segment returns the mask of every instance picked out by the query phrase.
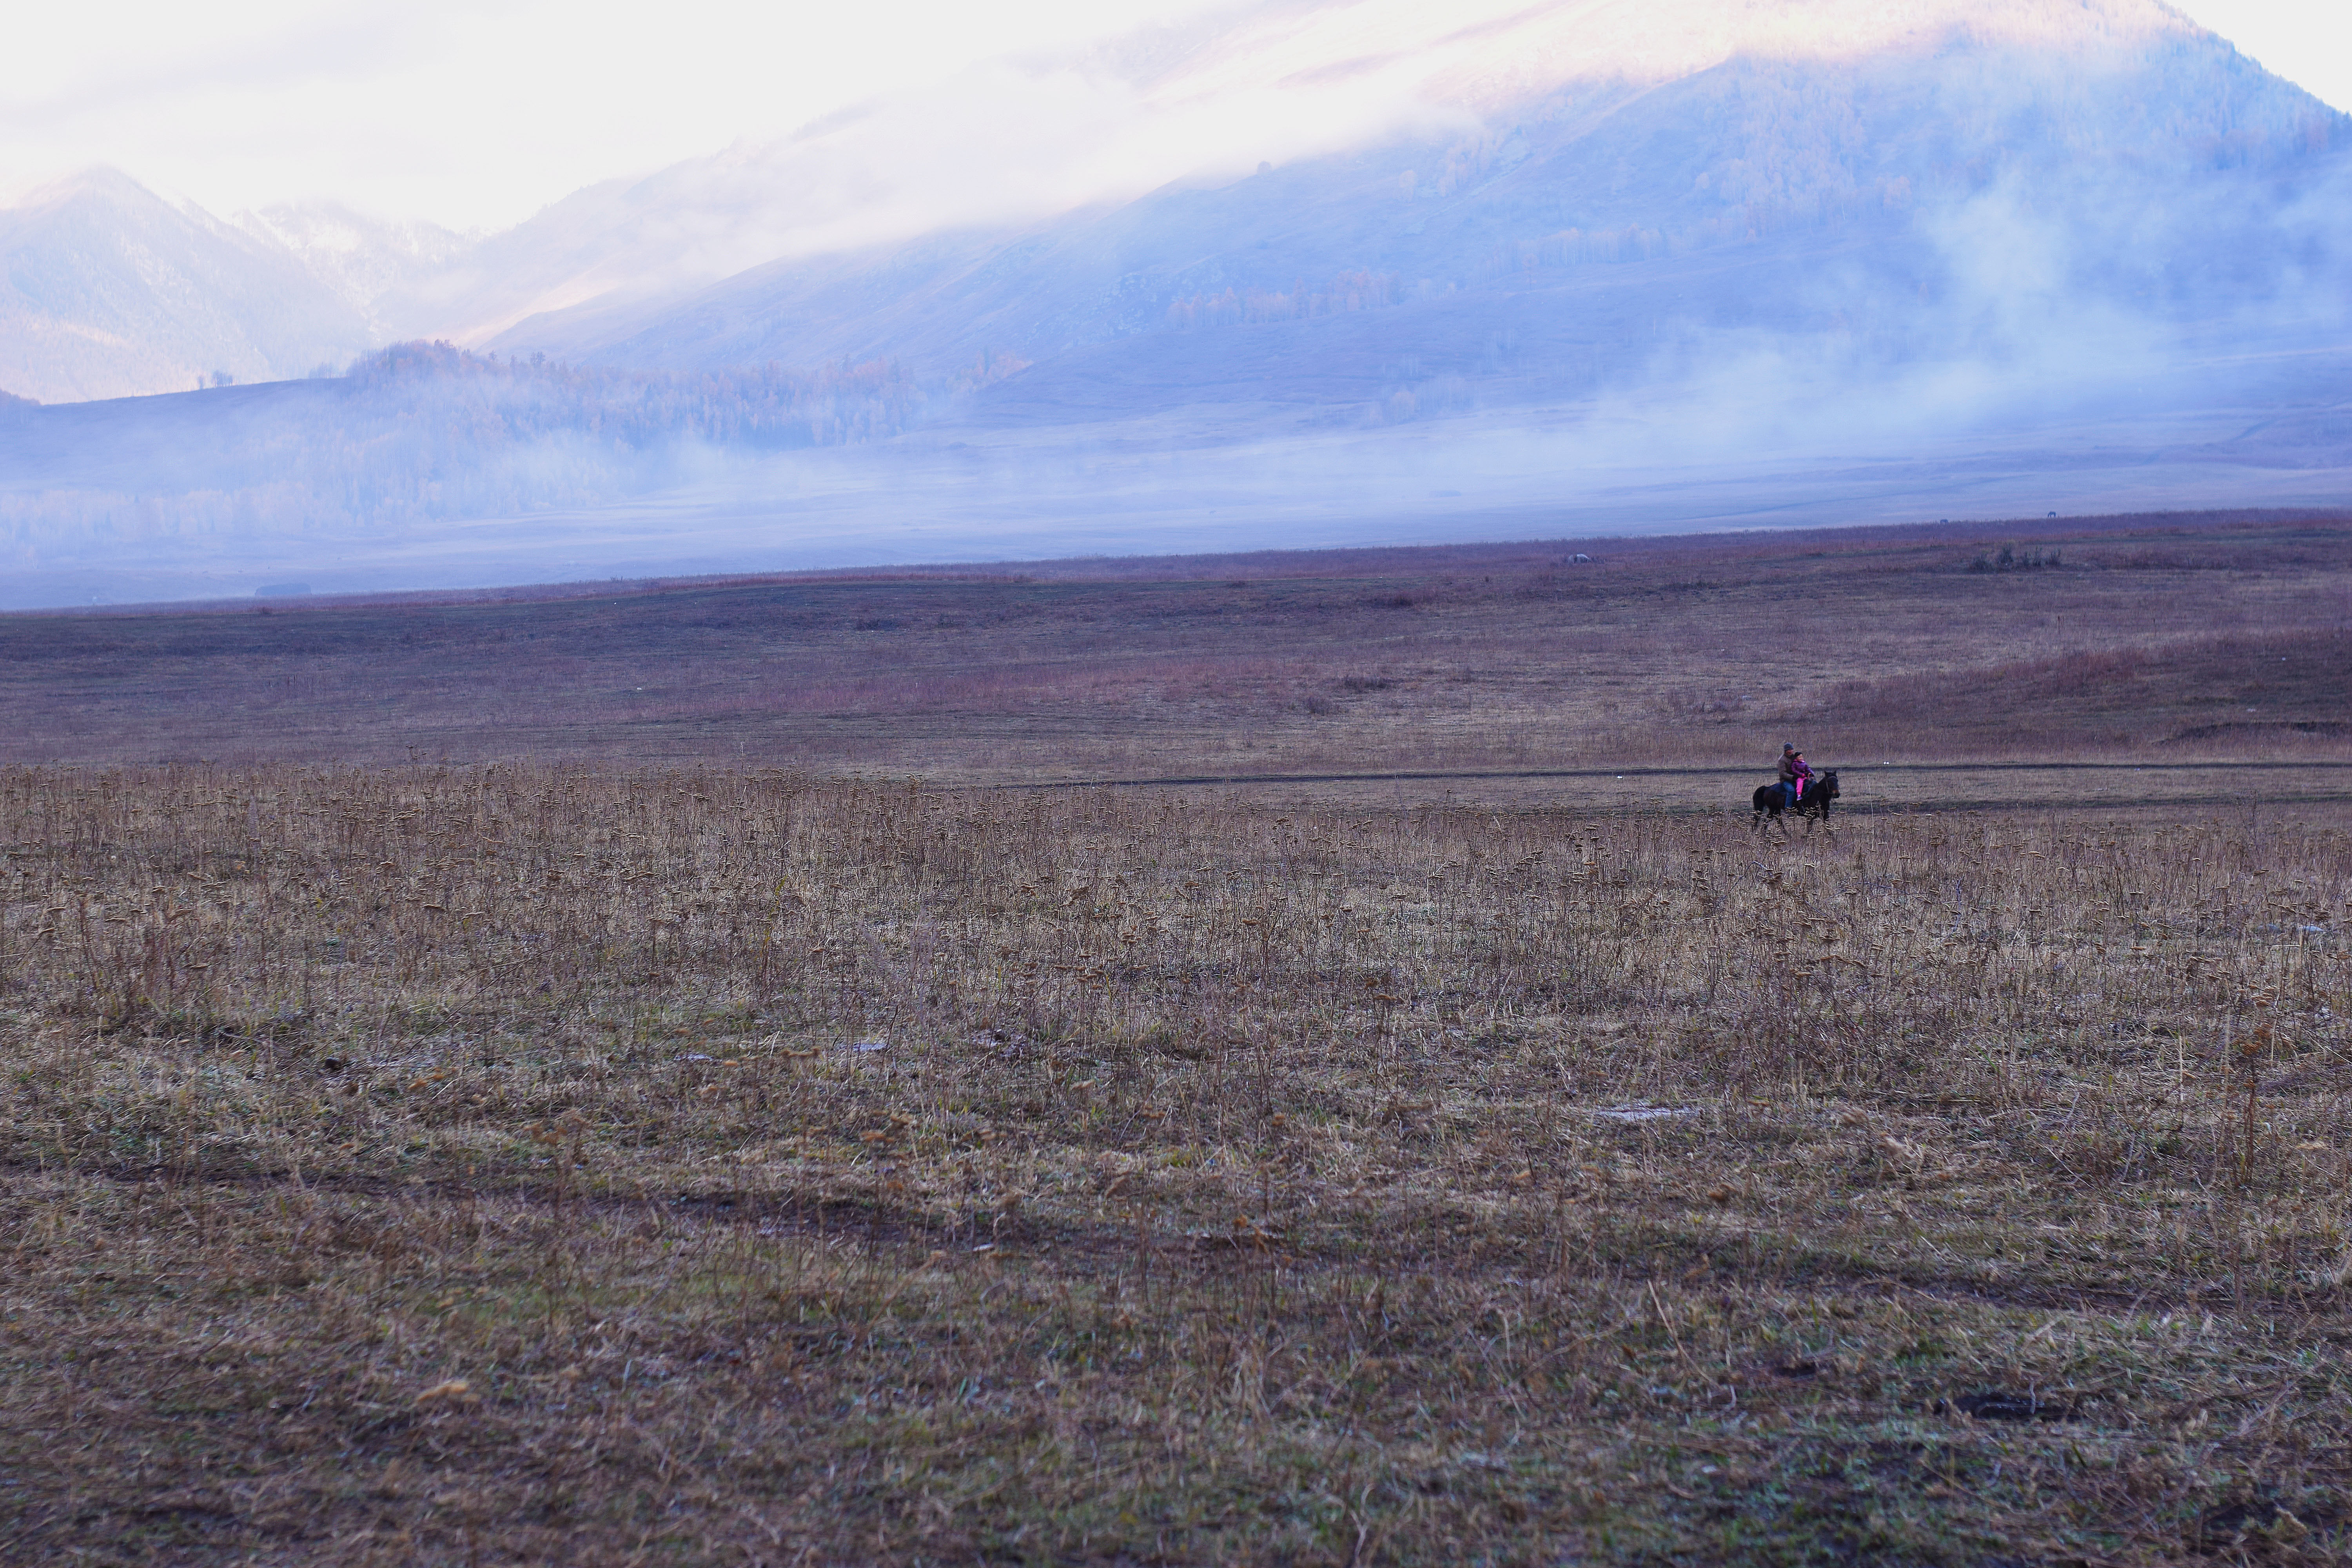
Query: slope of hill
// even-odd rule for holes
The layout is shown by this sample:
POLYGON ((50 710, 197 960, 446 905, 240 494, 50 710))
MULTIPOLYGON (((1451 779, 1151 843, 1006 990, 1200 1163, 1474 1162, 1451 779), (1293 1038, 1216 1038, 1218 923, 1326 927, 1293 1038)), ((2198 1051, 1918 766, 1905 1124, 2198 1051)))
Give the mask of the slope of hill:
POLYGON ((386 222, 328 200, 275 205, 236 216, 237 226, 268 244, 292 253, 323 284, 362 318, 374 342, 444 331, 446 324, 417 298, 478 246, 482 236, 459 234, 428 222, 386 222))
POLYGON ((0 404, 0 556, 16 568, 0 585, 0 608, 45 602, 44 576, 63 570, 100 571, 127 582, 142 572, 180 574, 164 596, 184 595, 194 580, 289 552, 294 575, 400 549, 415 530, 505 515, 519 533, 562 534, 531 525, 552 509, 591 508, 695 479, 717 450, 754 457, 888 437, 905 426, 915 392, 889 365, 679 375, 491 361, 440 346, 405 345, 357 362, 347 375, 45 407, 0 404))
POLYGON ((1286 383, 1307 403, 1362 401, 1352 337, 1373 336, 1431 378, 1502 379, 1489 402, 1590 390, 1597 360, 1654 374, 1654 357, 1682 340, 1735 330, 1823 339, 1873 359, 1985 358, 2035 334, 2263 315, 2343 322, 2344 290, 2308 296, 2313 262, 2346 253, 2340 211, 2352 124, 2204 35, 2173 34, 2125 48, 2097 35, 2041 55, 1959 40, 1936 51, 1827 60, 1739 58, 1640 91, 1620 81, 1562 86, 1466 136, 1402 140, 1013 230, 971 231, 751 270, 682 304, 637 319, 607 304, 525 322, 499 339, 504 346, 676 367, 886 354, 940 372, 992 353, 1037 363, 1026 382, 1055 381, 1073 353, 1090 385, 1101 382, 1099 345, 1112 342, 1145 406, 1187 402, 1193 361, 1247 347, 1188 342, 1202 335, 1421 303, 1415 322, 1310 332, 1281 352, 1286 383))
MULTIPOLYGON (((512 341, 567 353, 614 341, 622 318, 659 314, 658 297, 726 263, 836 258, 991 221, 1016 230, 1074 208, 1118 206, 1165 182, 1223 184, 1267 163, 1286 170, 1374 146, 1407 145, 1341 213, 1327 179, 1310 175, 1310 208, 1277 228, 1265 254, 1232 256, 1227 234, 1187 231, 1166 247, 1129 230, 1123 258, 1147 283, 1208 256, 1262 289, 1378 262, 1368 246, 1391 250, 1419 277, 1454 279, 1489 260, 1483 248, 1458 255, 1458 195, 1483 190, 1496 168, 1538 156, 1528 174, 1559 187, 1500 218, 1510 237, 1538 241, 1571 226, 1744 233, 1758 221, 1884 196, 1886 176, 1950 180, 1931 165, 2069 150, 2098 156, 2146 143, 2155 151, 2232 138, 2270 144, 2300 136, 2320 106, 2234 59, 2227 46, 2150 0, 1857 3, 1853 1, 1559 0, 1537 6, 1491 0, 1439 7, 1407 0, 1341 0, 1341 4, 1257 5, 1196 27, 1147 34, 1085 58, 998 67, 879 104, 774 145, 738 147, 638 183, 585 191, 499 239, 502 268, 573 321, 525 324, 512 341), (1649 94, 1696 81, 1651 118, 1638 112, 1649 94), (1548 148, 1580 165, 1564 184, 1539 163, 1548 148), (1593 207, 1618 209, 1544 222, 1546 206, 1593 207), (1390 240, 1419 215, 1419 246, 1390 240)), ((1081 309, 1100 299, 1105 279, 1050 270, 1029 280, 1081 309)), ((788 315, 771 335, 799 331, 788 315)))
POLYGON ((365 322, 286 249, 187 206, 173 206, 117 172, 97 169, 46 190, 0 219, 0 388, 47 402, 132 395, 213 382, 278 379, 302 374, 325 362, 339 366, 371 342, 365 322))

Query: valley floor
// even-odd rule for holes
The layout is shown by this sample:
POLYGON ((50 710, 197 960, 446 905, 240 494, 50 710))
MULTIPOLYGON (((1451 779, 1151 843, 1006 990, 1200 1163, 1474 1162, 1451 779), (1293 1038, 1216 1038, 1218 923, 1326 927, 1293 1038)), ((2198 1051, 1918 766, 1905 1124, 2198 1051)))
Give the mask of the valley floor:
POLYGON ((589 597, 0 621, 0 1558, 114 1563, 2323 1563, 2349 1554, 2352 907, 2347 530, 2336 520, 2124 521, 2053 538, 1851 534, 1638 543, 1581 565, 1548 548, 1034 568, 1025 578, 720 584, 589 597), (1785 733, 1843 778, 1831 825, 1759 836, 1746 802, 1785 733))
MULTIPOLYGON (((2254 513, 1911 529, 1037 564, 1034 566, 333 604, 290 599, 224 610, 0 616, 0 760, 31 763, 587 761, 742 766, 996 784, 1181 777, 1528 773, 1728 765, 1765 773, 1787 739, 1825 768, 1922 763, 2127 762, 2150 778, 1892 773, 1853 796, 1873 802, 2326 794, 2329 764, 2352 758, 2352 528, 2337 514, 2254 513), (2245 781, 2170 771, 2175 763, 2250 761, 2305 763, 2312 771, 2245 781)), ((1743 787, 1718 786, 1558 787, 1580 798, 1739 802, 1743 787)))

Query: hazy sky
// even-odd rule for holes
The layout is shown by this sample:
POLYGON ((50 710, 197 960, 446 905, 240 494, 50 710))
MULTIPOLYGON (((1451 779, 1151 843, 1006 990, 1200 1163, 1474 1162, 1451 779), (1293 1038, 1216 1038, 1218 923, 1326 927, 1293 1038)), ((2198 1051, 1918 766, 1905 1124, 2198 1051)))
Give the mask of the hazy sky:
POLYGON ((2352 8, 2339 0, 2170 0, 2175 8, 2228 39, 2274 74, 2294 81, 2339 110, 2352 111, 2352 8))
MULTIPOLYGON (((318 195, 385 216, 423 216, 457 227, 504 227, 583 184, 715 152, 740 139, 772 137, 885 90, 919 85, 993 56, 1075 47, 1146 24, 1210 12, 1229 0, 871 0, 857 5, 678 0, 659 6, 597 0, 229 0, 197 7, 180 0, 19 8, 0 61, 0 202, 88 164, 106 163, 219 213, 318 195)), ((2352 104, 2352 6, 2340 0, 2184 0, 2181 9, 2339 109, 2352 104)))

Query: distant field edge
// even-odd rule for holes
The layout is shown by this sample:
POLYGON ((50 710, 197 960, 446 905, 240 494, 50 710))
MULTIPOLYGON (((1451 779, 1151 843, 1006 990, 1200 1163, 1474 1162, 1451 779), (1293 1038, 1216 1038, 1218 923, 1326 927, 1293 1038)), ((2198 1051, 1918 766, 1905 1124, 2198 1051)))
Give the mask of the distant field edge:
MULTIPOLYGON (((1734 764, 1698 766, 1629 766, 1619 768, 1201 774, 1126 778, 1030 781, 975 786, 992 791, 1192 786, 1230 784, 1381 783, 1548 779, 1624 779, 1652 777, 1766 777, 1771 768, 1734 764)), ((1871 773, 2099 772, 2275 771, 2352 771, 2352 761, 2248 761, 2143 763, 2104 762, 2008 762, 1972 763, 1917 763, 1841 764, 1840 770, 1871 773)))
POLYGON ((879 584, 970 584, 1020 586, 1213 581, 1243 573, 1251 584, 1486 571, 1544 557, 1556 565, 1626 563, 1725 550, 1992 547, 1999 544, 2089 543, 2133 534, 2185 536, 2211 531, 2315 527, 2337 530, 2352 523, 2352 506, 2316 505, 2200 508, 2037 516, 1836 522, 1811 521, 1656 531, 1548 532, 1549 521, 1486 538, 1424 542, 1281 546, 1251 551, 1169 552, 906 562, 719 573, 650 573, 639 575, 393 588, 321 588, 290 581, 238 593, 102 604, 30 605, 0 610, 2 617, 70 618, 240 614, 264 610, 278 616, 365 607, 487 607, 776 587, 866 588, 879 584))

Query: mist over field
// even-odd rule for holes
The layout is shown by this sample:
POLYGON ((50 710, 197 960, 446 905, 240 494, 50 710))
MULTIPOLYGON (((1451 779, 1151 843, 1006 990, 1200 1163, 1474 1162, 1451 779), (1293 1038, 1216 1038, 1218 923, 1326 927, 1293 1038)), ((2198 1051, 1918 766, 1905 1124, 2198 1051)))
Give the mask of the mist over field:
POLYGON ((934 561, 2341 501, 2352 489, 2352 122, 2160 5, 1565 5, 1450 16, 1363 1, 1246 10, 1066 58, 998 64, 762 144, 579 193, 510 231, 472 237, 314 204, 219 219, 101 172, 0 213, 0 388, 41 404, 0 404, 0 605, 417 586, 934 561))

